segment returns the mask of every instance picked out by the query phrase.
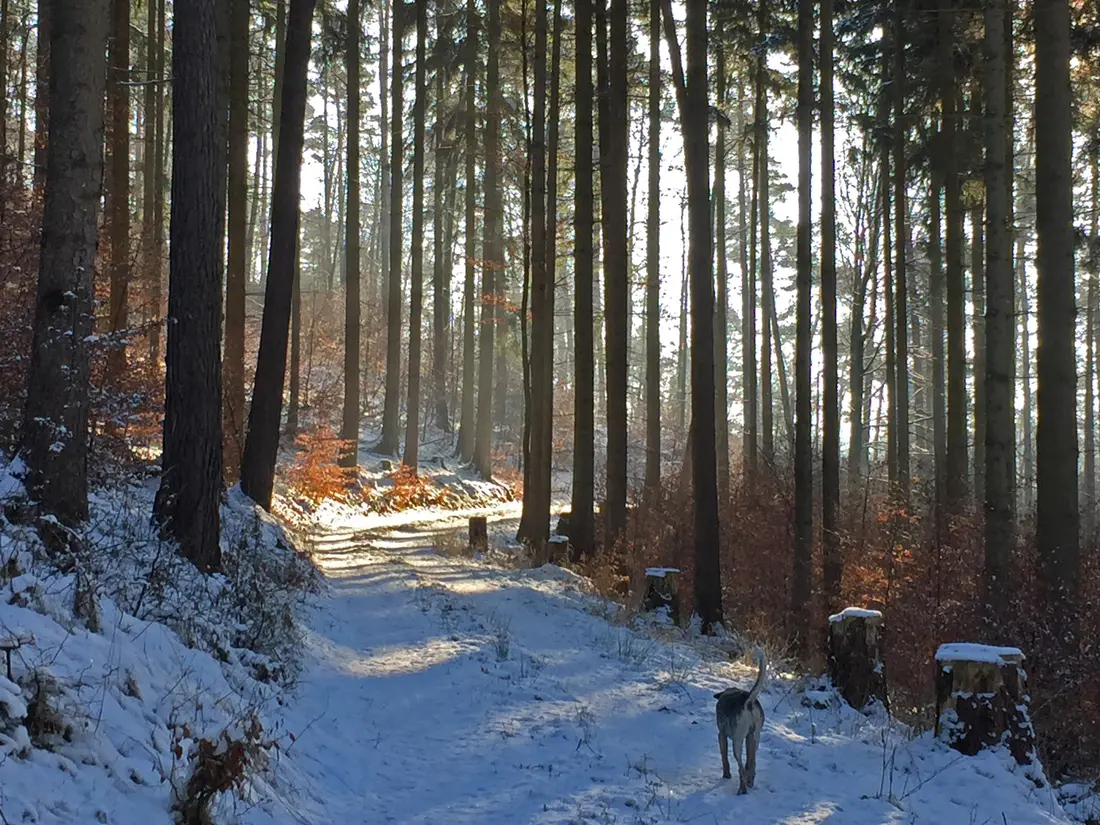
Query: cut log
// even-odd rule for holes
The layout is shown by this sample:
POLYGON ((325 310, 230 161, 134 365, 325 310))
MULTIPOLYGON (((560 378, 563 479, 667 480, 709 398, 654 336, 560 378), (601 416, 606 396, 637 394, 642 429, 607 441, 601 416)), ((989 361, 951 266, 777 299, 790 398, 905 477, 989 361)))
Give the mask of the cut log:
POLYGON ((487 553, 488 547, 487 518, 483 516, 474 516, 469 518, 469 542, 471 549, 477 552, 487 553))
POLYGON ((666 607, 672 620, 678 624, 680 617, 679 588, 680 570, 676 568, 650 568, 645 571, 645 582, 642 606, 644 611, 654 611, 662 607, 666 607))
POLYGON ((829 617, 828 660, 830 678, 842 697, 853 709, 861 710, 876 699, 888 708, 885 674, 881 647, 882 643, 883 615, 879 611, 850 607, 829 617))
POLYGON ((1018 764, 1027 765, 1034 761, 1034 731, 1029 714, 1023 653, 1017 648, 958 643, 942 645, 936 653, 937 672, 936 685, 936 736, 964 755, 975 755, 981 750, 1001 744, 1005 744, 1018 764))

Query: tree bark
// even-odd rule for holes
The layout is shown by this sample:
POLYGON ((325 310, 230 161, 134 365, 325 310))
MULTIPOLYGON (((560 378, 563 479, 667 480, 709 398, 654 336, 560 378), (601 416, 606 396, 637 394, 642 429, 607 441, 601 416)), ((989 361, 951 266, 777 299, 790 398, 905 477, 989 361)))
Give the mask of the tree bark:
POLYGON ((118 383, 126 372, 126 332, 128 325, 128 302, 130 210, 129 152, 130 88, 130 0, 112 0, 112 31, 109 46, 109 66, 107 93, 111 106, 111 126, 109 152, 110 164, 110 182, 107 190, 106 221, 109 228, 109 283, 108 331, 114 336, 108 349, 107 366, 108 382, 118 392, 118 383))
POLYGON ((314 0, 290 0, 287 28, 285 74, 282 93, 280 130, 272 195, 271 246, 260 343, 241 474, 242 491, 265 509, 270 509, 278 447, 288 336, 295 276, 299 219, 300 173, 303 140, 307 74, 314 0))
POLYGON ((813 0, 798 0, 798 104, 797 111, 799 166, 798 190, 797 273, 795 397, 796 404, 794 469, 795 473, 794 564, 792 584, 792 631, 797 643, 804 648, 808 643, 810 618, 812 533, 813 527, 813 483, 811 429, 812 425, 811 333, 812 250, 811 155, 813 92, 813 0))
POLYGON ((477 328, 476 277, 477 248, 476 227, 476 187, 477 131, 476 88, 478 56, 477 9, 476 0, 467 0, 467 36, 465 56, 466 115, 465 128, 465 190, 464 194, 465 212, 465 269, 463 303, 463 357, 461 407, 458 454, 462 460, 469 461, 473 459, 475 438, 475 332, 477 328))
POLYGON ((360 49, 361 27, 359 0, 348 0, 346 56, 347 86, 347 193, 345 247, 345 334, 344 357, 344 391, 342 415, 341 439, 344 443, 340 463, 347 468, 357 466, 360 422, 360 349, 361 315, 360 294, 361 287, 360 224, 360 125, 361 91, 360 70, 361 58, 360 49))
POLYGON ((1015 288, 1012 268, 1011 180, 1008 152, 1011 112, 1005 105, 1008 76, 1004 34, 1006 0, 991 0, 984 12, 985 23, 983 89, 985 97, 985 123, 986 267, 987 300, 985 310, 986 359, 985 364, 985 406, 977 412, 986 420, 984 480, 985 546, 985 596, 988 615, 993 620, 1006 618, 1006 597, 1009 591, 1009 560, 1014 538, 1015 510, 1015 420, 1014 356, 1015 340, 1015 288))
POLYGON ((436 61, 434 114, 435 126, 433 159, 434 167, 433 200, 433 317, 432 330, 433 352, 433 394, 436 428, 442 432, 452 432, 447 401, 447 377, 450 371, 450 272, 445 266, 444 241, 444 199, 446 168, 449 163, 450 149, 444 147, 450 133, 444 120, 444 107, 448 73, 444 70, 446 34, 444 29, 441 10, 437 7, 435 14, 436 41, 435 46, 436 61))
POLYGON ((226 268, 223 431, 224 443, 224 472, 227 484, 235 482, 239 474, 246 411, 245 388, 245 298, 247 270, 246 236, 247 204, 249 74, 248 70, 250 7, 249 0, 230 0, 230 89, 228 171, 228 259, 226 268))
POLYGON ((389 269, 387 292, 387 349, 383 420, 381 439, 373 451, 387 455, 396 455, 399 449, 399 426, 401 377, 402 261, 403 179, 404 152, 403 147, 403 63, 402 46, 404 37, 405 17, 404 4, 399 0, 393 5, 392 46, 393 54, 391 82, 392 110, 391 114, 390 197, 389 203, 390 217, 388 245, 389 269))
POLYGON ((421 345, 422 341, 423 285, 425 128, 427 100, 426 68, 427 30, 427 0, 415 0, 417 40, 415 77, 413 183, 410 307, 405 445, 403 463, 415 471, 418 465, 419 449, 421 345))
POLYGON ((648 121, 648 175, 646 251, 646 451, 645 487, 652 494, 659 492, 661 480, 661 359, 660 336, 660 244, 661 78, 660 55, 661 22, 660 0, 649 0, 648 121))
MULTIPOLYGON (((53 12, 54 0, 37 0, 36 57, 35 98, 34 102, 35 118, 34 149, 34 191, 40 194, 45 184, 48 159, 47 154, 50 108, 49 88, 52 82, 50 60, 52 42, 53 12)), ((108 7, 103 7, 102 14, 106 16, 108 7)))
POLYGON ((833 0, 821 0, 820 9, 821 41, 820 45, 821 127, 821 162, 822 166, 821 271, 823 368, 822 509, 823 579, 826 609, 832 614, 839 608, 842 572, 841 543, 839 529, 840 507, 840 433, 837 313, 836 230, 835 199, 833 61, 833 0))
POLYGON ((910 453, 908 325, 907 290, 908 269, 906 257, 908 249, 908 232, 906 226, 908 203, 906 191, 907 179, 905 109, 906 91, 905 48, 905 20, 906 4, 900 0, 895 4, 894 19, 894 100, 893 144, 894 186, 894 242, 896 261, 894 269, 895 307, 893 311, 895 367, 893 402, 895 426, 894 430, 898 497, 903 504, 908 502, 911 482, 910 453))
POLYGON ((54 125, 54 138, 44 145, 43 184, 45 192, 32 350, 23 427, 23 448, 28 470, 25 486, 43 510, 70 527, 88 517, 87 478, 89 379, 90 368, 87 341, 93 330, 93 275, 98 239, 97 224, 103 185, 104 94, 108 11, 107 0, 82 0, 53 6, 48 28, 50 51, 57 53, 49 74, 49 93, 41 92, 42 99, 50 101, 49 115, 54 125))
POLYGON ((716 260, 716 306, 714 350, 715 371, 716 441, 719 494, 723 499, 728 498, 730 475, 728 396, 728 266, 727 262, 726 199, 727 134, 728 82, 723 28, 720 16, 716 14, 716 91, 718 112, 715 149, 714 198, 716 260))
POLYGON ((181 554, 206 573, 220 569, 220 495, 222 487, 221 306, 224 259, 227 133, 221 82, 224 68, 219 40, 217 0, 194 0, 185 11, 177 5, 173 23, 173 171, 172 175, 166 392, 162 475, 154 509, 163 533, 179 542, 181 554))
POLYGON ((1054 634, 1052 640, 1064 650, 1076 650, 1074 613, 1080 573, 1075 333, 1075 296, 1072 149, 1073 116, 1069 66, 1071 50, 1068 0, 1036 0, 1034 11, 1036 66, 1036 225, 1038 237, 1038 422, 1036 435, 1037 503, 1036 539, 1054 634))
POLYGON ((594 550, 594 424, 595 408, 593 295, 594 291, 593 206, 593 166, 592 161, 593 135, 592 36, 592 0, 575 0, 575 65, 576 83, 575 128, 576 176, 574 206, 574 273, 575 282, 574 305, 574 446, 570 528, 570 542, 582 557, 594 550))

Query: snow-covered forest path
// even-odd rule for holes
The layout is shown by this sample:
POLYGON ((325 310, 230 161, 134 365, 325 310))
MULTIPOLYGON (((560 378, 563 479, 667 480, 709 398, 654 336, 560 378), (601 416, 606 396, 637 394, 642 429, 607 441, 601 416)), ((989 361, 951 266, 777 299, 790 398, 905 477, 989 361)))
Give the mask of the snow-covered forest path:
MULTIPOLYGON (((755 791, 737 797, 735 781, 722 781, 711 694, 731 684, 749 684, 753 672, 706 645, 654 640, 653 634, 614 624, 606 602, 588 593, 581 579, 556 567, 512 571, 433 551, 435 536, 464 530, 469 513, 407 513, 330 525, 315 535, 313 553, 332 589, 313 614, 302 679, 288 710, 288 725, 297 738, 286 765, 309 794, 296 800, 297 817, 314 823, 646 823, 679 822, 981 825, 988 822, 1021 825, 1064 821, 1047 788, 1037 788, 1000 753, 967 760, 924 737, 910 741, 881 717, 868 719, 845 708, 810 709, 793 683, 776 678, 761 699, 767 715, 755 791)), ((518 503, 486 511, 497 530, 514 529, 518 503)))

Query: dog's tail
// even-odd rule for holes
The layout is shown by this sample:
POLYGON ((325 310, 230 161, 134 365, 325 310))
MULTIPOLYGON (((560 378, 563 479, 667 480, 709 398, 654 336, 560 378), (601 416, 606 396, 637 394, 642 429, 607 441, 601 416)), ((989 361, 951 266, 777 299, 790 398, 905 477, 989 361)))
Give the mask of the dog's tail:
POLYGON ((762 648, 758 646, 755 649, 755 659, 759 668, 757 678, 750 691, 746 704, 751 706, 754 701, 756 701, 763 690, 766 680, 766 676, 767 658, 762 648))

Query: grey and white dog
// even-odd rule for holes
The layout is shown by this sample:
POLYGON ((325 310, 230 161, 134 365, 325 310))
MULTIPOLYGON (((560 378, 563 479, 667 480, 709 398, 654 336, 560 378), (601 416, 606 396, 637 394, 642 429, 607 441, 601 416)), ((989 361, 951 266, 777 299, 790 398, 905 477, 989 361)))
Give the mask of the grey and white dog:
POLYGON ((762 648, 755 647, 755 660, 759 667, 757 679, 749 692, 736 688, 730 688, 716 694, 716 718, 724 778, 731 778, 728 751, 729 739, 733 742, 734 756, 739 768, 739 794, 744 794, 755 783, 756 755, 764 722, 764 713, 758 698, 765 685, 767 660, 762 648), (743 744, 745 752, 744 762, 741 755, 743 744))

